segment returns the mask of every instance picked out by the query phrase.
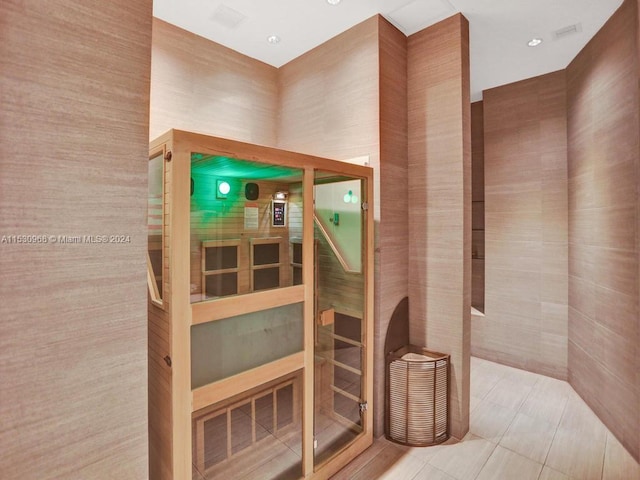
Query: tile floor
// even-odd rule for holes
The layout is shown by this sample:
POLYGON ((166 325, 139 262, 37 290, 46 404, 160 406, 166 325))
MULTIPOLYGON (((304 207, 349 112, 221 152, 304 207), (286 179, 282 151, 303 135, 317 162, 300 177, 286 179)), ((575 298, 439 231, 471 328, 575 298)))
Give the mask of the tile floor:
POLYGON ((375 441, 370 448, 334 476, 332 480, 368 480, 377 479, 402 480, 640 480, 640 467, 569 385, 565 382, 472 357, 471 364, 471 398, 470 431, 461 442, 424 448, 413 448, 397 445, 382 438, 375 441))

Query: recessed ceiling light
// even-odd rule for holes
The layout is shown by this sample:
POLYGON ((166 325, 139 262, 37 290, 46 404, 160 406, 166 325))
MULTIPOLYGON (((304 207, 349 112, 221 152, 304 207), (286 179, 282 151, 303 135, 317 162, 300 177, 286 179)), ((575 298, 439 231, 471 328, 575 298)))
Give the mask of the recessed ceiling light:
POLYGON ((528 42, 528 46, 531 47, 535 47, 540 45, 543 41, 541 38, 533 38, 528 42))
POLYGON ((334 6, 339 4, 342 1, 340 0, 327 0, 327 3, 331 4, 329 5, 334 5, 334 6))
POLYGON ((278 44, 281 40, 279 36, 275 35, 272 35, 268 37, 267 40, 270 44, 278 44))

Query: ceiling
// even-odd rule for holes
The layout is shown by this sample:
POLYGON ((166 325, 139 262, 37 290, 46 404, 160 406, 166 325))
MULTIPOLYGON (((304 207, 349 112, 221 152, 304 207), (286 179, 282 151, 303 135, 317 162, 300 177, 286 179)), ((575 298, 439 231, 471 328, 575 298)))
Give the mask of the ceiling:
POLYGON ((154 0, 154 16, 268 64, 279 67, 375 14, 381 14, 408 36, 458 12, 462 13, 470 22, 471 85, 472 101, 482 99, 482 90, 565 68, 576 55, 621 4, 622 0, 345 0, 334 6, 322 0, 154 0), (534 37, 542 38, 542 44, 533 48, 526 45, 534 37), (271 34, 280 37, 280 43, 271 44, 266 40, 271 34))

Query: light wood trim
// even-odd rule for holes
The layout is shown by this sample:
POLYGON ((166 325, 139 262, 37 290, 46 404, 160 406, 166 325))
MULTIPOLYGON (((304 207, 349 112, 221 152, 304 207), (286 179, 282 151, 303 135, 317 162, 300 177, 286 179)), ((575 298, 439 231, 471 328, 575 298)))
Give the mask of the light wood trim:
POLYGON ((313 480, 327 480, 334 475, 372 444, 373 440, 373 434, 372 430, 366 431, 358 438, 357 438, 337 454, 321 463, 317 468, 313 476, 313 480))
POLYGON ((314 470, 314 453, 313 449, 314 425, 314 384, 315 332, 316 326, 315 315, 315 249, 314 221, 313 216, 315 171, 311 168, 305 168, 303 180, 303 239, 302 246, 304 301, 304 359, 303 392, 302 447, 302 473, 305 478, 311 476, 314 470))
POLYGON ((358 342, 349 338, 339 335, 329 331, 325 330, 323 334, 331 337, 332 338, 340 341, 360 348, 364 347, 364 344, 362 342, 358 342))
POLYGON ((362 433, 363 427, 357 424, 345 417, 338 413, 334 411, 332 413, 332 419, 339 423, 343 426, 353 431, 357 434, 362 433))
POLYGON ((283 274, 283 268, 286 267, 288 268, 287 261, 288 254, 284 238, 280 236, 273 236, 271 237, 253 237, 249 239, 249 253, 250 289, 253 293, 255 289, 254 280, 254 271, 259 270, 273 268, 278 268, 279 274, 279 280, 280 284, 278 288, 282 288, 283 274), (278 244, 279 262, 270 264, 255 265, 254 245, 268 245, 271 244, 278 244))
POLYGON ((340 175, 362 178, 368 177, 373 178, 373 168, 329 159, 260 145, 246 143, 233 140, 174 129, 172 131, 174 141, 184 142, 190 145, 192 150, 203 154, 218 155, 270 164, 283 166, 313 168, 329 172, 335 172, 340 175))
POLYGON ((240 239, 229 239, 225 240, 210 240, 202 242, 202 247, 206 248, 213 247, 235 246, 239 246, 241 241, 240 239))
POLYGON ((338 361, 331 357, 320 352, 317 352, 316 356, 325 360, 330 364, 338 367, 360 376, 364 374, 362 371, 338 361))
POLYGON ((264 310, 301 302, 305 300, 303 285, 299 285, 272 290, 266 290, 239 296, 231 296, 204 302, 191 304, 192 318, 192 325, 210 322, 249 313, 252 313, 264 310), (238 301, 241 297, 242 301, 238 301))
POLYGON ((173 479, 191 478, 192 473, 191 362, 191 350, 190 331, 191 321, 190 288, 190 215, 184 212, 190 212, 190 150, 188 146, 174 137, 172 146, 172 161, 165 161, 171 178, 172 198, 170 205, 170 237, 169 254, 170 258, 171 324, 172 394, 173 401, 172 410, 173 479))
POLYGON ((321 311, 319 315, 318 322, 319 326, 325 326, 330 325, 335 323, 335 309, 331 308, 329 308, 329 309, 321 311))
MULTIPOLYGON (((204 298, 206 298, 207 293, 206 288, 206 281, 208 276, 229 273, 239 273, 240 269, 240 259, 241 239, 229 239, 227 240, 213 240, 203 241, 201 244, 201 290, 204 298), (227 247, 229 246, 236 247, 236 267, 232 268, 212 270, 206 270, 206 248, 227 247)), ((240 275, 237 275, 236 282, 236 293, 240 292, 240 275)))
POLYGON ((365 297, 366 301, 362 324, 365 331, 364 336, 365 349, 364 376, 364 391, 363 399, 368 405, 368 409, 363 415, 363 426, 365 433, 370 439, 369 446, 372 441, 373 432, 374 392, 373 382, 374 378, 374 217, 374 185, 373 178, 367 178, 366 183, 366 196, 364 200, 368 205, 368 209, 364 211, 365 255, 365 297))
POLYGON ((358 397, 336 386, 332 384, 333 385, 330 385, 331 390, 355 402, 360 403, 361 399, 358 397))
POLYGON ((304 367, 304 352, 299 352, 294 354, 233 376, 198 388, 190 392, 192 399, 191 411, 194 412, 201 409, 257 387, 265 383, 294 372, 304 367))
MULTIPOLYGON (((161 200, 162 212, 160 244, 161 250, 161 268, 162 282, 161 280, 162 292, 158 289, 155 277, 147 247, 148 280, 153 284, 148 286, 152 302, 165 311, 165 296, 164 287, 166 280, 164 276, 166 264, 165 259, 166 252, 165 245, 165 216, 166 194, 165 190, 166 180, 166 173, 165 156, 167 149, 167 144, 165 139, 161 143, 150 146, 148 161, 159 156, 163 158, 162 175, 162 191, 161 200)), ((148 217, 147 219, 147 236, 148 234, 148 217)))

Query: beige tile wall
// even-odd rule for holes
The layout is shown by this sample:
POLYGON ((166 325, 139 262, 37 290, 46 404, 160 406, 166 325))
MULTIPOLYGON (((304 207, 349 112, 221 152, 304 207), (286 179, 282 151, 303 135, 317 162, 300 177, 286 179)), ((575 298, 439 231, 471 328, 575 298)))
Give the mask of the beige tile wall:
POLYGON ((0 149, 0 235, 44 235, 48 243, 21 244, 0 241, 0 477, 10 479, 139 479, 148 477, 147 412, 147 303, 146 268, 147 165, 152 2, 148 0, 133 2, 118 0, 98 4, 65 0, 40 1, 6 1, 0 2, 0 149), (57 236, 121 235, 122 243, 53 243, 57 236))
POLYGON ((640 376, 639 246, 640 124, 638 86, 638 6, 636 0, 627 0, 602 29, 567 68, 569 159, 569 382, 636 459, 640 458, 640 376))
POLYGON ((460 439, 468 431, 469 413, 470 301, 471 297, 471 155, 468 44, 468 22, 462 15, 456 15, 409 37, 408 41, 409 157, 409 263, 410 333, 412 343, 451 355, 450 432, 460 439))
POLYGON ((376 399, 376 434, 383 434, 384 397, 385 359, 384 345, 387 331, 392 314, 400 301, 408 295, 408 250, 409 246, 408 205, 408 194, 406 188, 408 181, 407 120, 407 39, 403 34, 381 17, 379 17, 379 48, 380 116, 379 120, 380 138, 380 221, 378 225, 380 257, 378 290, 380 294, 376 296, 377 318, 375 336, 375 367, 374 371, 376 399))
POLYGON ((153 32, 151 110, 149 137, 153 140, 171 128, 219 136, 269 146, 276 146, 277 110, 277 83, 278 69, 253 59, 158 19, 153 18, 153 32))
POLYGON ((376 221, 375 283, 376 293, 375 306, 374 383, 374 434, 383 434, 384 395, 384 339, 389 321, 395 307, 407 294, 407 191, 396 187, 407 183, 406 108, 406 38, 383 18, 376 16, 358 25, 282 67, 279 72, 279 102, 278 147, 344 160, 367 155, 374 170, 374 213, 376 221))
POLYGON ((484 91, 484 100, 485 279, 485 317, 472 317, 472 354, 488 359, 564 379, 567 375, 567 317, 568 291, 567 282, 568 260, 565 72, 561 71, 484 91))

